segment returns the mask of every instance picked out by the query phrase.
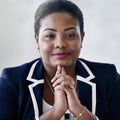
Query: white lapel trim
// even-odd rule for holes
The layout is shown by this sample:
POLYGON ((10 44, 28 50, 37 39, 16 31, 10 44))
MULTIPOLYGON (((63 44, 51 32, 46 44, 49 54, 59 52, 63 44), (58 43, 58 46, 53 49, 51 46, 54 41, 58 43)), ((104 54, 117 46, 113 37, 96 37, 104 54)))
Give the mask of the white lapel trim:
POLYGON ((81 64, 83 65, 87 72, 88 72, 89 76, 85 78, 81 76, 77 75, 77 80, 84 82, 88 84, 92 87, 92 113, 95 114, 96 108, 96 84, 90 81, 90 80, 95 78, 95 77, 92 72, 89 68, 84 62, 80 60, 81 64))
MULTIPOLYGON (((35 95, 33 89, 33 88, 39 84, 43 84, 44 83, 44 79, 37 80, 32 78, 33 73, 36 65, 38 62, 37 60, 32 66, 29 73, 27 77, 27 80, 33 82, 33 83, 28 86, 31 96, 33 104, 35 115, 35 120, 39 120, 39 111, 38 106, 35 95)), ((90 80, 94 78, 95 78, 95 77, 89 68, 84 62, 80 60, 81 63, 89 74, 90 75, 86 78, 85 78, 81 76, 77 75, 77 80, 84 82, 92 86, 92 113, 95 114, 96 106, 96 84, 91 82, 90 80)))
POLYGON ((39 111, 37 101, 34 93, 33 88, 39 84, 43 84, 44 83, 44 79, 37 80, 32 78, 32 77, 35 67, 38 62, 37 60, 32 66, 28 75, 27 80, 33 82, 33 83, 28 86, 32 100, 35 114, 35 120, 39 120, 39 111))

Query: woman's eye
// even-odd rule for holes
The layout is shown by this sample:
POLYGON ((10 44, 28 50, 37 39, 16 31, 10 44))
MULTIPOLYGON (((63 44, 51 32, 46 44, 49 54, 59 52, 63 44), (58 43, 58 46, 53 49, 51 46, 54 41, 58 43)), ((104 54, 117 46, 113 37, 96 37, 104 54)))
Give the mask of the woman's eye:
POLYGON ((76 34, 74 33, 69 33, 71 34, 66 34, 66 38, 72 38, 76 37, 76 34))
POLYGON ((54 39, 55 37, 55 35, 51 34, 47 35, 45 37, 50 39, 54 39))

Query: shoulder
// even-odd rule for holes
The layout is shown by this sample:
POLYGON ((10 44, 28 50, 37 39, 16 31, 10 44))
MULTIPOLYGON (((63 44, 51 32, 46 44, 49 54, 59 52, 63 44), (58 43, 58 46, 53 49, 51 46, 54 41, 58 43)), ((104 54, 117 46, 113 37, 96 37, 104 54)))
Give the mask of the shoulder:
POLYGON ((29 71, 31 67, 36 61, 40 60, 41 59, 37 59, 33 60, 29 62, 22 64, 18 66, 11 67, 7 68, 4 68, 1 74, 1 77, 7 77, 9 74, 12 78, 12 74, 15 78, 16 75, 27 74, 29 71))
POLYGON ((116 67, 114 64, 107 63, 95 62, 90 61, 83 59, 78 59, 78 60, 83 62, 87 65, 94 75, 95 77, 92 81, 96 83, 98 89, 99 87, 99 91, 100 90, 105 92, 106 90, 108 94, 109 92, 109 94, 113 92, 111 91, 117 91, 119 88, 120 90, 120 74, 117 72, 116 67), (116 88, 117 90, 115 90, 116 88))
POLYGON ((30 70, 32 65, 36 62, 38 61, 41 62, 41 59, 36 59, 31 61, 18 66, 6 68, 4 68, 1 74, 0 79, 0 86, 4 86, 4 85, 9 87, 10 86, 19 87, 17 85, 19 84, 17 83, 22 84, 24 84, 24 80, 25 82, 27 75, 28 77, 29 70, 30 70))
POLYGON ((107 72, 107 73, 111 72, 114 73, 112 72, 117 72, 116 67, 114 64, 106 63, 98 62, 90 61, 83 59, 81 59, 81 58, 77 60, 84 62, 91 70, 95 72, 95 71, 98 72, 104 72, 102 73, 107 72))
POLYGON ((106 63, 96 62, 90 61, 83 59, 79 58, 81 59, 78 59, 78 61, 81 61, 86 64, 89 69, 91 70, 95 77, 96 82, 98 82, 100 84, 104 83, 102 84, 109 84, 107 83, 112 84, 113 83, 114 84, 118 82, 120 82, 120 75, 117 71, 116 66, 114 64, 106 63))

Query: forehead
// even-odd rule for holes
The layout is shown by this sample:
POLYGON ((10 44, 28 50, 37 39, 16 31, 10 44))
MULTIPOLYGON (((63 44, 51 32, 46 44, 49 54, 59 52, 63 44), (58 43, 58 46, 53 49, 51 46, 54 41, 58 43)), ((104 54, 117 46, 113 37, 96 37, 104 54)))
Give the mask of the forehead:
POLYGON ((56 13, 53 13, 48 15, 42 19, 41 23, 41 27, 54 27, 55 28, 60 27, 75 26, 73 27, 78 26, 79 26, 79 23, 77 19, 72 16, 68 13, 63 13, 65 12, 59 13, 60 12, 56 13))

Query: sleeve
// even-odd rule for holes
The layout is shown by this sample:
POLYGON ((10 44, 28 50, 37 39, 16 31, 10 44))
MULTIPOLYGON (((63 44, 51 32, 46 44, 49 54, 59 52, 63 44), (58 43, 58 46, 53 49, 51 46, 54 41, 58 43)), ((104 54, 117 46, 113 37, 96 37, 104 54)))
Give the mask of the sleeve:
POLYGON ((14 84, 12 80, 10 78, 10 74, 9 76, 8 72, 6 68, 5 71, 4 69, 0 78, 0 120, 17 120, 18 112, 17 106, 18 106, 17 102, 17 98, 16 93, 14 88, 14 84))
POLYGON ((113 86, 111 94, 109 101, 109 110, 110 120, 120 120, 120 75, 116 72, 115 76, 116 80, 115 78, 115 84, 113 86))

